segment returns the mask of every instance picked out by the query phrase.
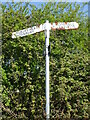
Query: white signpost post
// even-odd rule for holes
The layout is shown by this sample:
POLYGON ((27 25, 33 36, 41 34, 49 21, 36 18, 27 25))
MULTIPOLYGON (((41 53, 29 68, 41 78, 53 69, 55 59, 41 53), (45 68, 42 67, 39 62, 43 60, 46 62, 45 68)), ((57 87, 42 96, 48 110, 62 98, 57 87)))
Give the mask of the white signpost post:
POLYGON ((55 29, 60 30, 67 30, 78 29, 79 26, 78 23, 74 22, 60 22, 56 23, 58 22, 54 23, 49 23, 48 19, 46 22, 47 23, 42 24, 39 26, 34 26, 30 28, 25 29, 18 31, 12 33, 12 38, 23 37, 28 35, 37 33, 38 32, 45 31, 46 34, 45 39, 46 37, 45 43, 46 41, 46 54, 45 52, 46 56, 46 119, 49 120, 50 116, 50 105, 49 90, 49 44, 50 30, 52 29, 53 30, 57 30, 55 29))

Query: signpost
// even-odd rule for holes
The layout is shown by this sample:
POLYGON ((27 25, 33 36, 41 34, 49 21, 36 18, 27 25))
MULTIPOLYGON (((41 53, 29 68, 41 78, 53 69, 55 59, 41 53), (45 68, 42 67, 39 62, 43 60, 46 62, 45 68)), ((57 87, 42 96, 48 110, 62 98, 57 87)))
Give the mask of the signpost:
POLYGON ((60 22, 56 23, 58 22, 54 23, 49 23, 48 19, 46 22, 47 23, 42 24, 39 26, 34 26, 30 28, 25 29, 18 31, 12 33, 12 38, 23 37, 28 35, 37 33, 38 32, 45 31, 46 34, 45 35, 46 40, 45 38, 46 50, 46 119, 49 120, 50 116, 50 106, 49 91, 49 44, 50 30, 57 30, 55 29, 60 30, 67 30, 78 29, 79 26, 78 23, 74 22, 60 22))

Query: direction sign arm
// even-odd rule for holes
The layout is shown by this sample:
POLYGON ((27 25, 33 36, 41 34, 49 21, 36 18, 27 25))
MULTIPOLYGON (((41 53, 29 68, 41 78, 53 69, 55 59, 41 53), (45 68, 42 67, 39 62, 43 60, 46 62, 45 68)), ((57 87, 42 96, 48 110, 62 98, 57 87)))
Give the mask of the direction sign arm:
POLYGON ((78 29, 79 25, 77 22, 60 22, 56 23, 51 23, 51 29, 54 30, 58 29, 59 30, 71 30, 78 29))
POLYGON ((46 23, 43 23, 45 24, 41 24, 40 26, 34 26, 30 28, 25 29, 18 31, 12 33, 12 38, 21 37, 28 36, 26 35, 34 34, 38 32, 44 31, 46 28, 46 23))

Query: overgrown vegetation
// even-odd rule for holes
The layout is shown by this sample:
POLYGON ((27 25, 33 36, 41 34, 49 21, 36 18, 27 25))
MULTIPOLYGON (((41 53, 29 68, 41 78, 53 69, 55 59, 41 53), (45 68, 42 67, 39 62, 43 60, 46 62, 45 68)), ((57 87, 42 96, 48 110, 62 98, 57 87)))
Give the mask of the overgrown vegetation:
POLYGON ((90 101, 90 97, 89 64, 89 56, 88 33, 88 18, 87 14, 83 12, 83 7, 84 9, 85 4, 71 3, 58 3, 58 4, 54 3, 49 3, 42 5, 40 9, 29 3, 4 3, 2 6, 3 15, 2 13, 2 84, 3 88, 2 95, 3 102, 1 103, 2 109, 2 120, 44 120, 46 116, 45 113, 45 57, 43 56, 43 52, 45 44, 45 37, 44 32, 37 33, 33 35, 25 36, 27 37, 13 39, 11 38, 12 32, 32 26, 44 23, 47 20, 52 23, 56 21, 59 22, 69 22, 74 21, 79 23, 79 29, 77 30, 54 31, 50 31, 50 42, 51 46, 50 65, 50 120, 65 120, 69 119, 76 120, 90 120, 90 107, 89 109, 90 101))

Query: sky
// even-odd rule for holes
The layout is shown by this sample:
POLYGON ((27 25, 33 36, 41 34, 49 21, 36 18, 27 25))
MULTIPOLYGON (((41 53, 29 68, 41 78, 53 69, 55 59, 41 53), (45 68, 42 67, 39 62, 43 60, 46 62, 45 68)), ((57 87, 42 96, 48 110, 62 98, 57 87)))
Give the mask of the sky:
MULTIPOLYGON (((19 1, 24 2, 28 2, 26 1, 30 2, 28 1, 32 2, 30 3, 33 4, 39 8, 40 8, 40 7, 42 3, 45 3, 50 0, 43 0, 44 2, 41 2, 42 0, 13 0, 15 2, 21 2, 19 1)), ((89 2, 90 0, 53 0, 51 1, 61 2, 59 1, 65 2, 65 1, 69 2, 73 2, 71 1, 76 2, 74 1, 82 3, 83 2, 89 2)), ((12 2, 12 0, 4 0, 0 0, 2 3, 6 2, 9 1, 7 2, 12 2)), ((84 11, 88 10, 88 5, 86 5, 83 10, 84 11)))
MULTIPOLYGON (((43 0, 43 2, 49 2, 47 1, 55 2, 53 1, 58 2, 89 2, 90 0, 43 0)), ((11 1, 18 2, 42 2, 42 0, 0 0, 0 2, 13 2, 11 1)))
MULTIPOLYGON (((0 2, 4 4, 4 3, 9 2, 13 2, 11 1, 18 2, 30 2, 30 3, 35 5, 36 6, 38 7, 36 8, 40 8, 41 4, 44 3, 42 4, 47 3, 49 1, 51 0, 49 0, 43 0, 44 1, 42 2, 42 0, 4 0, 0 0, 0 2)), ((81 4, 81 3, 85 2, 89 2, 90 3, 90 0, 52 0, 50 1, 55 2, 53 1, 58 2, 62 2, 60 1, 65 2, 77 2, 81 4)), ((88 10, 88 6, 89 5, 86 5, 83 10, 84 11, 85 11, 89 10, 90 8, 88 10)), ((90 15, 89 11, 87 14, 90 16, 90 15)), ((89 6, 90 7, 90 5, 89 6)))

